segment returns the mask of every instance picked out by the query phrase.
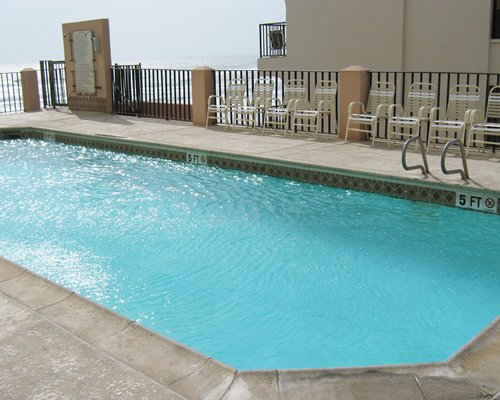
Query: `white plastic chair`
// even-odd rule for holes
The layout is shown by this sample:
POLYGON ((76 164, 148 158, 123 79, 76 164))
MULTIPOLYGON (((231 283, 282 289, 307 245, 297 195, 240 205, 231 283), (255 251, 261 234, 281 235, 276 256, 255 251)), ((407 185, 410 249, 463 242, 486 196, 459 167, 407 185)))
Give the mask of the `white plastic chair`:
POLYGON ((480 95, 479 88, 474 85, 455 85, 450 90, 447 108, 445 114, 443 109, 438 107, 431 108, 431 117, 427 146, 427 150, 439 143, 443 144, 448 141, 455 138, 455 136, 450 137, 449 134, 452 133, 463 142, 465 138, 466 129, 468 124, 470 124, 471 112, 479 107, 480 95))
POLYGON ((297 100, 305 99, 307 89, 304 80, 293 79, 286 82, 284 90, 283 101, 278 98, 271 98, 266 101, 263 129, 261 130, 264 132, 272 127, 275 129, 282 128, 285 134, 288 129, 289 122, 291 114, 294 112, 294 108, 297 100))
POLYGON ((500 86, 494 86, 489 93, 485 117, 481 109, 472 111, 471 116, 472 125, 468 134, 467 145, 467 155, 471 145, 475 145, 479 151, 485 151, 485 145, 500 146, 500 142, 493 139, 500 138, 500 86))
POLYGON ((254 85, 252 99, 244 98, 244 102, 240 105, 236 105, 232 107, 231 111, 234 117, 233 121, 233 126, 236 124, 241 123, 247 126, 251 124, 253 129, 255 130, 256 122, 258 114, 263 113, 266 107, 266 101, 272 97, 274 86, 274 81, 270 79, 258 79, 254 85))
POLYGON ((332 115, 335 128, 335 133, 337 133, 336 106, 337 82, 326 80, 322 80, 317 83, 315 88, 312 101, 310 103, 305 99, 300 99, 296 101, 295 109, 292 115, 292 136, 298 127, 308 131, 314 129, 315 135, 317 138, 323 118, 328 115, 332 115))
POLYGON ((411 85, 409 89, 404 109, 400 104, 393 104, 389 107, 388 130, 387 134, 388 138, 388 148, 391 143, 396 143, 396 139, 407 139, 413 136, 421 136, 421 132, 422 122, 430 122, 430 111, 435 105, 437 94, 436 86, 431 83, 424 83, 416 82, 411 85))
POLYGON ((230 80, 227 86, 224 96, 216 95, 211 95, 208 100, 207 116, 206 123, 206 129, 208 126, 209 119, 222 120, 225 126, 225 131, 229 123, 229 118, 231 110, 236 107, 243 105, 245 97, 246 87, 246 81, 241 79, 230 80))
POLYGON ((372 138, 372 147, 377 139, 376 135, 380 121, 387 118, 389 106, 394 103, 395 88, 393 83, 387 82, 376 82, 371 85, 366 108, 361 102, 350 102, 348 109, 348 118, 345 136, 345 142, 348 142, 348 134, 352 131, 365 133, 367 140, 370 136, 372 138), (358 107, 359 113, 354 112, 355 107, 358 107))

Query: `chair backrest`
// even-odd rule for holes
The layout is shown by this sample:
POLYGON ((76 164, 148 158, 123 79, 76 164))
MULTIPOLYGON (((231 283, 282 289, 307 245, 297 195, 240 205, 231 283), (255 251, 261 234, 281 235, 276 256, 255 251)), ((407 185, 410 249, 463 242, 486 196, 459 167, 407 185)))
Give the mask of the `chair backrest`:
POLYGON ((313 96, 313 99, 311 104, 313 108, 317 110, 320 101, 324 102, 323 110, 333 110, 336 104, 337 84, 336 82, 327 80, 322 80, 317 83, 313 96))
POLYGON ((243 105, 243 100, 245 96, 246 90, 246 80, 240 79, 230 80, 226 88, 225 95, 226 104, 235 105, 243 105))
POLYGON ((290 80, 286 83, 284 91, 283 104, 286 105, 288 104, 290 100, 297 100, 306 98, 306 85, 304 80, 297 79, 293 80, 290 80))
POLYGON ((477 109, 479 106, 480 96, 480 92, 478 87, 474 85, 454 85, 450 90, 446 115, 448 120, 463 121, 465 117, 465 112, 470 109, 477 109))
POLYGON ((377 107, 382 104, 394 104, 395 88, 394 83, 388 82, 376 82, 372 84, 370 89, 366 111, 367 114, 375 114, 377 107))
POLYGON ((426 107, 431 108, 435 105, 437 97, 437 90, 435 85, 431 83, 427 83, 415 82, 410 86, 405 105, 405 110, 406 116, 417 116, 421 107, 426 107))
POLYGON ((266 99, 272 98, 274 87, 274 81, 270 79, 258 79, 254 85, 252 99, 252 106, 264 108, 266 103, 266 99))
POLYGON ((486 112, 486 120, 493 119, 500 119, 500 86, 494 86, 489 93, 488 102, 486 112))

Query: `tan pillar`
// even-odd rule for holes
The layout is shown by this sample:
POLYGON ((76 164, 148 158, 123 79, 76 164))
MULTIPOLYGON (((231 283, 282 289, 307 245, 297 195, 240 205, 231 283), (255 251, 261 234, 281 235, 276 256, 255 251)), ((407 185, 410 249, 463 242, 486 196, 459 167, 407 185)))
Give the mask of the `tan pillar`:
POLYGON ((23 106, 25 112, 40 111, 40 100, 38 82, 37 74, 36 70, 30 68, 26 68, 21 71, 22 92, 23 98, 23 106))
POLYGON ((68 97, 68 105, 71 110, 93 111, 111 113, 113 109, 112 94, 111 50, 109 20, 105 19, 91 20, 68 23, 62 24, 62 37, 64 49, 66 76, 66 82, 68 97), (78 66, 74 48, 75 42, 73 38, 76 32, 90 31, 92 38, 92 48, 78 51, 79 55, 83 59, 82 66, 86 66, 88 61, 92 57, 93 72, 82 67, 82 79, 79 86, 77 80, 77 72, 78 66), (94 81, 90 89, 89 81, 94 81))
MULTIPOLYGON (((203 126, 206 124, 207 110, 207 104, 209 96, 215 94, 215 71, 209 67, 197 67, 192 70, 192 106, 193 124, 203 126)), ((208 124, 213 124, 215 120, 210 120, 208 124)))
MULTIPOLYGON (((350 66, 340 71, 339 80, 339 138, 344 139, 348 116, 348 107, 351 102, 361 102, 366 106, 370 85, 369 71, 365 67, 359 66, 350 66)), ((351 132, 349 134, 349 140, 352 141, 365 139, 365 134, 360 132, 351 132)))

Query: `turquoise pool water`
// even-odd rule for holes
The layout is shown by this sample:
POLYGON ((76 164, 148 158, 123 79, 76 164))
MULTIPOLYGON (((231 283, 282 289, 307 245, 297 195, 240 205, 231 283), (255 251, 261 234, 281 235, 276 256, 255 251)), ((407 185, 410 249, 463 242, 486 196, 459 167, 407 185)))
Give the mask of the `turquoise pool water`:
POLYGON ((441 361, 448 357, 496 317, 500 310, 499 217, 376 195, 299 183, 282 179, 66 145, 28 140, 3 140, 0 146, 0 254, 198 351, 239 369, 312 368, 441 361))

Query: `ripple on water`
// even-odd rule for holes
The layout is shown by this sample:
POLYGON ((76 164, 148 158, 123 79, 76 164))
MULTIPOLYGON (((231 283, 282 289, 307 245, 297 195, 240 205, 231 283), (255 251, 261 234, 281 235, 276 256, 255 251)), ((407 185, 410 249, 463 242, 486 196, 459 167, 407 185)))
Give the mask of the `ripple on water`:
POLYGON ((500 284, 497 251, 500 235, 500 217, 473 213, 427 204, 409 202, 371 194, 328 188, 257 175, 66 145, 25 140, 0 141, 0 253, 65 286, 204 353, 240 369, 306 368, 437 361, 445 359, 499 314, 500 284))

